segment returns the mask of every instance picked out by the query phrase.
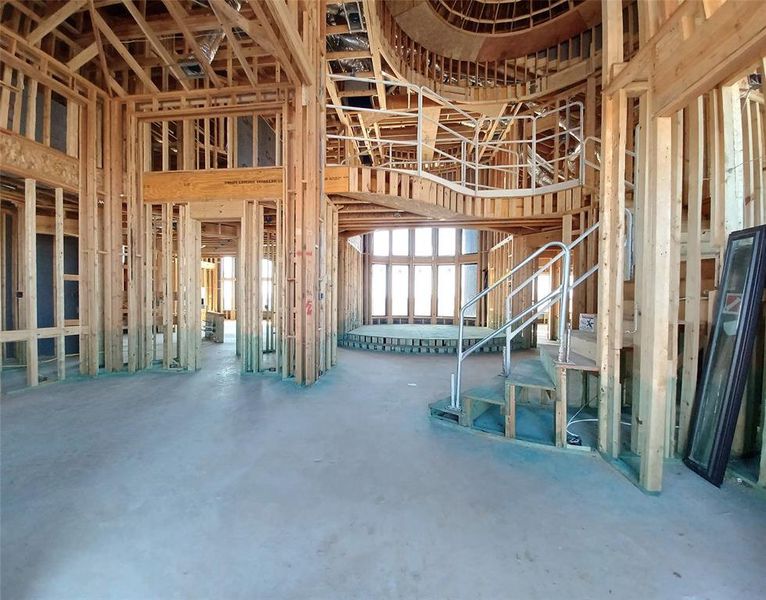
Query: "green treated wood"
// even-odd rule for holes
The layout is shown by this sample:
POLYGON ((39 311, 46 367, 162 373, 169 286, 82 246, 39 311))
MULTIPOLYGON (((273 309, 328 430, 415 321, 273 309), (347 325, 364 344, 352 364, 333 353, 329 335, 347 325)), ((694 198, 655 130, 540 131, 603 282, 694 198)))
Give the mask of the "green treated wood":
POLYGON ((505 402, 504 381, 497 385, 490 385, 474 387, 464 391, 462 395, 463 399, 477 400, 479 401, 502 406, 505 406, 505 402))
POLYGON ((549 375, 542 361, 536 358, 511 361, 511 372, 507 379, 508 385, 514 385, 518 387, 535 388, 549 390, 554 390, 555 386, 554 382, 549 375))

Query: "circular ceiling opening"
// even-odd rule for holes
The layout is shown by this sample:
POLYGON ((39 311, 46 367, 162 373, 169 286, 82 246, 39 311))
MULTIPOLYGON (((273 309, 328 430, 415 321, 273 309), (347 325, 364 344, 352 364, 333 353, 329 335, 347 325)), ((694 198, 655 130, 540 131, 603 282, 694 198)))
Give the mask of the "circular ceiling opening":
POLYGON ((441 17, 453 26, 469 32, 481 34, 497 34, 513 32, 528 29, 547 22, 569 11, 586 0, 428 0, 430 4, 441 17))

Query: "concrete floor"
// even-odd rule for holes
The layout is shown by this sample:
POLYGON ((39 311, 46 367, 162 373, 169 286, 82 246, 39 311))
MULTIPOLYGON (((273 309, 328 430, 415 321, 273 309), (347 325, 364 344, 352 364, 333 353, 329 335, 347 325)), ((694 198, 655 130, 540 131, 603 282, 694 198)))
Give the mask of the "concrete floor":
MULTIPOLYGON (((204 344, 204 370, 192 375, 153 373, 70 382, 10 395, 2 400, 2 598, 7 599, 289 598, 350 599, 404 598, 449 599, 505 598, 734 599, 762 598, 766 583, 766 500, 761 492, 727 481, 719 491, 676 462, 668 466, 664 494, 648 497, 595 455, 533 448, 472 434, 429 420, 427 404, 447 393, 454 357, 395 355, 341 349, 339 365, 312 388, 300 388, 271 376, 241 376, 230 345, 204 344)), ((497 374, 500 358, 488 354, 468 361, 466 386, 497 374)))

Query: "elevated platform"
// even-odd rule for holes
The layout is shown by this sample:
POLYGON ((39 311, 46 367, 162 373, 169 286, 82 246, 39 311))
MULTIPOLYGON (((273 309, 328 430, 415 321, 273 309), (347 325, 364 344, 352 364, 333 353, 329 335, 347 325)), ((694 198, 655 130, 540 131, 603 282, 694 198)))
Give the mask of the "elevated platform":
MULTIPOLYGON (((576 421, 576 416, 584 410, 589 412, 587 378, 598 373, 598 366, 591 357, 571 349, 565 361, 558 360, 559 345, 547 343, 537 346, 537 356, 522 355, 511 357, 510 372, 499 381, 489 381, 484 385, 462 390, 461 397, 462 410, 451 408, 449 397, 429 404, 430 415, 434 418, 454 423, 466 428, 522 440, 565 448, 583 448, 583 440, 594 445, 594 434, 588 426, 580 425, 578 435, 568 429, 571 424, 590 423, 598 419, 591 416, 576 421)), ((590 339, 585 339, 588 344, 577 346, 578 350, 590 352, 590 339)))
MULTIPOLYGON (((344 347, 389 352, 439 354, 455 354, 458 346, 458 325, 409 324, 383 324, 379 325, 368 325, 357 328, 343 335, 338 344, 344 347)), ((466 326, 464 330, 464 348, 468 348, 495 331, 493 328, 466 326)), ((505 341, 504 334, 499 334, 478 351, 483 352, 502 352, 505 341)))

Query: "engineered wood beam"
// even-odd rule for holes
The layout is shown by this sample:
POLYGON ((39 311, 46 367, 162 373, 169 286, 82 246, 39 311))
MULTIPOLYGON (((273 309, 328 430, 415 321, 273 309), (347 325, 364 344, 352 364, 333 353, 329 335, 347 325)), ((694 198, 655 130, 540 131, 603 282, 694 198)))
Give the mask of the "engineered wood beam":
MULTIPOLYGON (((192 10, 188 12, 183 7, 192 3, 171 0, 180 10, 174 13, 168 9, 168 15, 146 15, 146 20, 155 31, 159 31, 169 35, 183 34, 184 30, 188 31, 193 34, 197 34, 217 29, 219 23, 216 17, 210 12, 206 10, 192 10), (179 24, 177 16, 184 16, 183 20, 179 24)), ((134 23, 126 19, 114 23, 112 28, 116 35, 122 40, 136 39, 142 35, 140 28, 134 23)), ((95 0, 97 8, 103 7, 99 0, 95 0)), ((120 4, 122 0, 115 0, 114 4, 120 4)), ((159 0, 152 0, 153 3, 159 0)))
POLYGON ((79 168, 77 159, 44 145, 4 129, 0 129, 0 166, 2 170, 22 178, 32 178, 54 187, 61 187, 71 192, 76 192, 78 188, 79 176, 79 168))
MULTIPOLYGON (((239 168, 160 172, 146 172, 143 176, 143 199, 145 203, 186 202, 202 203, 207 202, 224 202, 259 199, 281 199, 284 173, 284 167, 255 167, 253 168, 239 168)), ((348 169, 344 167, 330 167, 325 169, 325 184, 327 193, 337 193, 348 192, 349 180, 348 169)))

